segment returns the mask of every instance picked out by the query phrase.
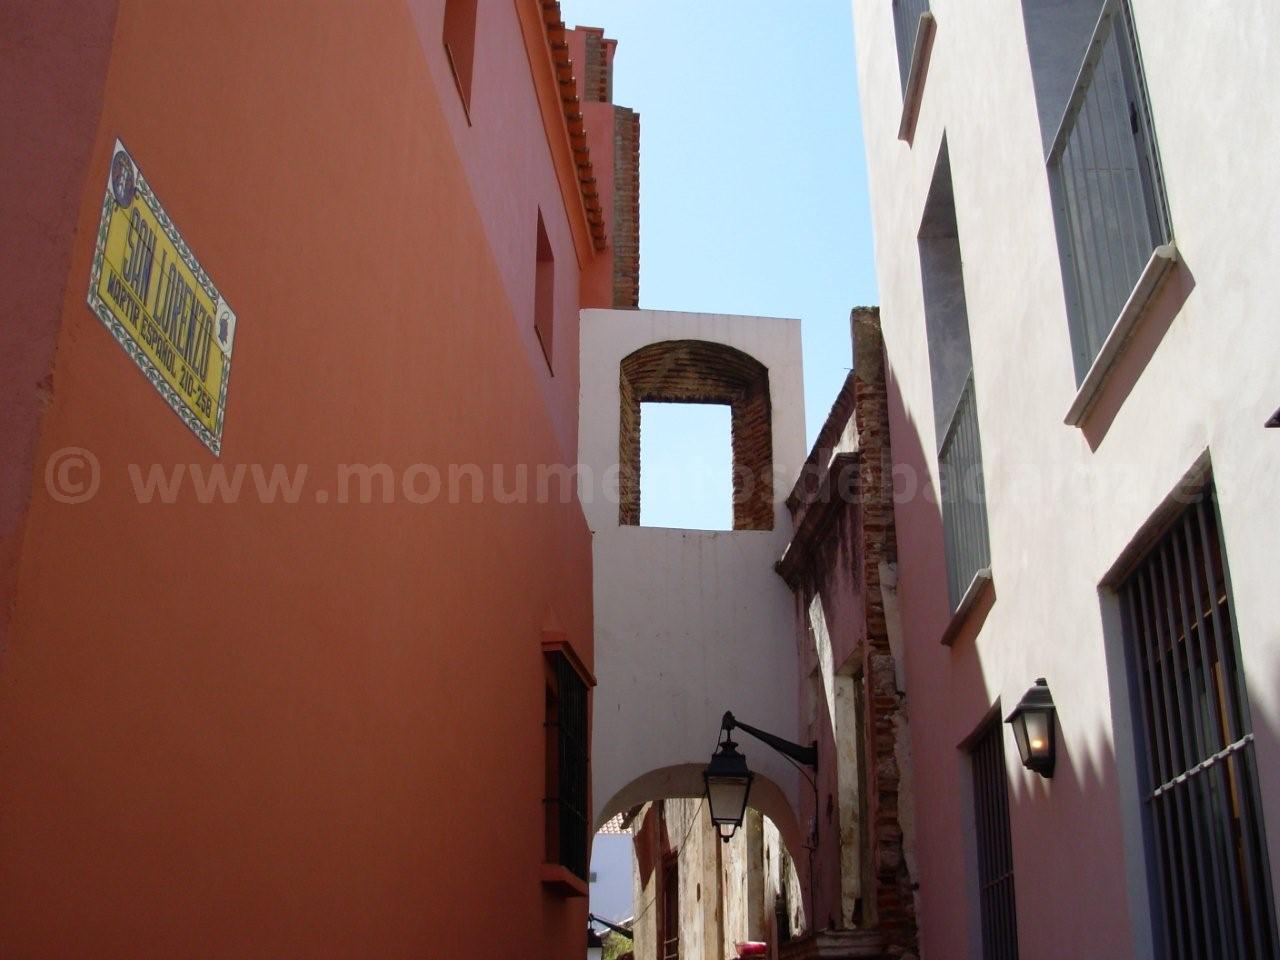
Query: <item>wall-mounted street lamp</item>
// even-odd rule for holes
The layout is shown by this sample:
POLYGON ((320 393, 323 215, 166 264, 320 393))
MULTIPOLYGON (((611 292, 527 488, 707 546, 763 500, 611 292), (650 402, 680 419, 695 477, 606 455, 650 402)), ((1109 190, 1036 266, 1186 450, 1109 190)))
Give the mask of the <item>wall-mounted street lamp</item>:
POLYGON ((1022 698, 1005 722, 1011 725, 1023 765, 1047 779, 1052 778, 1056 759, 1055 728, 1056 709, 1045 678, 1039 678, 1036 683, 1022 698))
POLYGON ((723 737, 704 772, 707 802, 711 818, 722 840, 727 843, 742 824, 754 776, 747 766, 745 757, 737 751, 737 745, 731 738, 733 729, 741 729, 795 762, 817 769, 817 751, 816 742, 808 746, 802 746, 736 720, 730 711, 723 715, 721 730, 723 737))
POLYGON ((593 924, 599 924, 616 934, 623 936, 630 940, 634 940, 634 935, 632 930, 589 912, 588 917, 587 940, 587 960, 602 960, 604 943, 601 936, 594 931, 593 924))
POLYGON ((599 924, 605 927, 610 931, 620 935, 630 940, 634 940, 634 935, 633 930, 622 925, 598 916, 593 913, 589 913, 588 918, 589 924, 599 924))

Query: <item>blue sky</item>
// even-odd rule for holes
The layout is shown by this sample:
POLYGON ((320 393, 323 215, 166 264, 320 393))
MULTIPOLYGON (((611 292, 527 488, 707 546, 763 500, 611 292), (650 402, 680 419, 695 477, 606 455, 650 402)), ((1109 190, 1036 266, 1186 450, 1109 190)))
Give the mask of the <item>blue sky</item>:
MULTIPOLYGON (((600 26, 618 43, 614 74, 614 100, 641 113, 640 307, 648 308, 797 317, 803 322, 807 441, 811 442, 850 366, 849 309, 877 301, 849 0, 771 0, 560 0, 566 24, 600 26)), ((642 411, 642 467, 685 469, 690 479, 671 499, 642 485, 642 523, 661 526, 722 527, 728 510, 727 440, 706 417, 649 417, 642 411)))

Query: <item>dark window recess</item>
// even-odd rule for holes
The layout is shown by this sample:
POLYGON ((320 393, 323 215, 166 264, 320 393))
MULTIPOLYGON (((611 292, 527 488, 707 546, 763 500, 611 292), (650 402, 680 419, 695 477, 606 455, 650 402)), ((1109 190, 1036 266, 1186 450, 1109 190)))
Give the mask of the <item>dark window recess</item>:
POLYGON ((537 224, 536 269, 535 282, 534 325, 548 368, 553 370, 554 296, 554 257, 541 212, 539 210, 537 224))
POLYGON ((669 856, 664 864, 662 879, 662 893, 663 901, 662 918, 661 955, 662 960, 679 960, 679 880, 678 851, 669 856))
POLYGON ((587 685, 566 656, 560 651, 547 654, 546 721, 546 772, 545 825, 547 862, 561 865, 583 880, 589 877, 587 860, 588 826, 587 804, 588 789, 587 685))
POLYGON ((1018 949, 1011 836, 1009 821, 1007 779, 1003 741, 1003 726, 996 718, 974 742, 971 753, 979 876, 979 899, 981 922, 983 960, 1018 960, 1018 949))
POLYGON ((446 0, 443 33, 443 42, 462 101, 469 118, 470 110, 476 31, 477 0, 446 0))
POLYGON ((1146 831, 1156 916, 1160 918, 1163 955, 1176 958, 1227 958, 1250 960, 1276 957, 1278 947, 1247 694, 1239 660, 1239 646, 1232 611, 1227 567, 1211 486, 1200 499, 1185 510, 1120 587, 1128 661, 1135 693, 1134 706, 1140 769, 1145 770, 1146 831))
POLYGON ((943 509, 943 525, 951 612, 955 612, 977 576, 990 570, 991 562, 982 455, 962 261, 947 144, 944 137, 918 235, 926 330, 933 397, 943 509))
MULTIPOLYGON (((784 882, 775 901, 775 914, 777 937, 779 943, 789 943, 793 938, 793 933, 791 927, 791 911, 788 897, 789 885, 784 882)), ((784 848, 781 854, 781 877, 789 877, 790 861, 784 848)))

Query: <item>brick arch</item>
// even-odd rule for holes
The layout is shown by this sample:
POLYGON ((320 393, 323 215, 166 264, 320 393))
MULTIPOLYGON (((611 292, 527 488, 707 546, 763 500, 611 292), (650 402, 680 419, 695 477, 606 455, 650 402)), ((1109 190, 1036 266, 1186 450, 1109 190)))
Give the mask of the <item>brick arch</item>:
POLYGON ((772 465, 771 407, 768 369, 748 354, 723 344, 698 340, 675 340, 652 343, 626 356, 620 364, 619 524, 638 525, 640 516, 640 405, 647 402, 727 404, 731 409, 731 435, 733 458, 733 529, 738 530, 772 530, 774 517, 772 465))

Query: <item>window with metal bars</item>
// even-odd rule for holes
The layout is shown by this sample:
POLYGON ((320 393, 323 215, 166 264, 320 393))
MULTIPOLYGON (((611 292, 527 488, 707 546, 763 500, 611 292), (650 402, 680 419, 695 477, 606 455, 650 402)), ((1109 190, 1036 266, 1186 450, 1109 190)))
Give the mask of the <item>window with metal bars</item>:
POLYGON ((1008 791, 1003 740, 1004 730, 998 718, 993 719, 972 744, 971 757, 978 861, 979 897, 983 960, 1018 960, 1018 950, 1012 848, 1009 820, 1008 791))
POLYGON ((929 11, 929 0, 892 0, 894 22, 902 88, 905 94, 908 85, 918 30, 921 16, 929 11))
MULTIPOLYGON (((1173 236, 1133 22, 1127 0, 1106 0, 1046 157, 1070 315, 1070 328, 1078 383, 1083 381, 1157 249, 1173 236)), ((1076 0, 1085 10, 1094 6, 1098 0, 1076 0)))
POLYGON ((548 662, 546 694, 546 826, 546 861, 562 865, 584 881, 588 876, 588 816, 587 812, 588 782, 587 685, 564 652, 554 651, 545 655, 548 662))
POLYGON ((951 612, 957 611, 977 577, 988 576, 991 563, 984 476, 963 268, 947 142, 944 136, 918 234, 918 244, 941 487, 945 550, 951 612))
POLYGON ((1133 697, 1140 766, 1145 774, 1145 826, 1152 870, 1152 892, 1165 956, 1177 958, 1226 958, 1252 960, 1278 956, 1270 874, 1259 798, 1249 708, 1231 602, 1228 571, 1212 490, 1210 486, 1197 502, 1187 507, 1119 588, 1133 697))

